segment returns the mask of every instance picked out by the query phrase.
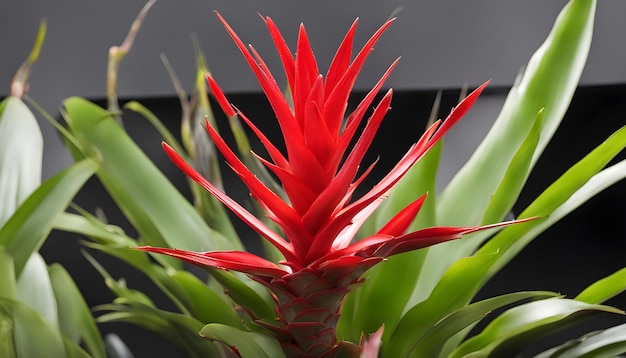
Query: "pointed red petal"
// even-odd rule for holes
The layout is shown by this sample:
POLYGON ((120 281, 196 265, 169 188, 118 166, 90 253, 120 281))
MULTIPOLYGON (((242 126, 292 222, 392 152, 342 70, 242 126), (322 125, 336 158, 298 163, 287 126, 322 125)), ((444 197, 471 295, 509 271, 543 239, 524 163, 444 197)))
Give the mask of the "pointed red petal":
POLYGON ((281 217, 282 221, 294 228, 302 228, 302 224, 299 215, 276 194, 273 192, 264 184, 245 166, 211 125, 207 120, 206 127, 209 135, 218 149, 232 167, 234 171, 246 185, 257 200, 262 201, 266 206, 270 208, 273 213, 281 217))
POLYGON ((222 251, 204 252, 200 253, 191 251, 145 246, 135 248, 142 251, 162 254, 177 258, 196 265, 222 269, 232 270, 256 276, 279 278, 290 273, 267 260, 245 251, 222 251))
POLYGON ((488 85, 490 81, 487 81, 480 86, 471 93, 465 98, 453 109, 437 132, 432 138, 432 146, 443 137, 451 127, 455 125, 469 110, 473 105, 479 96, 482 92, 488 85))
POLYGON ((285 71, 285 74, 291 89, 293 94, 293 89, 295 74, 295 63, 292 55, 283 37, 274 22, 269 17, 265 17, 265 22, 267 26, 271 37, 277 50, 285 71))
POLYGON ((329 67, 326 78, 326 95, 328 96, 335 87, 349 66, 351 58, 354 35, 358 23, 358 19, 356 19, 346 34, 329 67))
POLYGON ((404 234, 414 220, 421 208, 428 194, 424 194, 419 198, 412 203, 407 206, 393 217, 389 222, 378 231, 378 234, 381 234, 393 236, 399 236, 404 234))
MULTIPOLYGON (((338 174, 312 205, 303 218, 303 222, 310 232, 316 232, 327 218, 335 209, 338 203, 342 200, 357 172, 361 161, 373 139, 377 130, 389 107, 392 95, 392 90, 389 90, 374 111, 371 118, 354 148, 344 163, 338 174)), ((329 248, 333 238, 325 238, 324 243, 320 243, 316 250, 325 251, 329 248)), ((317 246, 317 242, 311 246, 317 246)))
POLYGON ((363 99, 352 113, 348 116, 345 129, 341 134, 338 140, 332 157, 328 162, 327 166, 329 171, 333 174, 336 172, 341 161, 344 157, 344 153, 352 141, 353 137, 361 123, 362 119, 369 108, 375 97, 378 94, 384 83, 395 67, 399 60, 398 58, 387 70, 375 85, 363 99))
MULTIPOLYGON (((271 74, 264 71, 241 40, 220 14, 216 12, 218 18, 241 52, 253 71, 279 121, 282 130, 285 138, 288 139, 300 132, 297 126, 290 107, 283 95, 280 88, 271 74)), ((290 142, 286 141, 288 147, 290 142)))
POLYGON ((308 38, 306 31, 301 23, 299 30, 297 45, 295 64, 295 81, 293 95, 295 117, 302 130, 304 127, 304 112, 306 103, 314 81, 318 77, 319 73, 317 66, 308 38))
POLYGON ((286 260, 290 261, 299 262, 300 260, 294 255, 292 245, 288 243, 256 217, 214 186, 192 167, 177 153, 167 143, 163 143, 163 147, 166 153, 174 163, 189 177, 214 196, 234 213, 243 221, 258 233, 264 237, 284 255, 286 260))
POLYGON ((339 133, 340 128, 347 101, 353 86, 360 71, 365 61, 374 45, 380 37, 391 24, 394 20, 393 19, 388 21, 376 31, 363 47, 347 70, 345 72, 334 88, 329 88, 328 91, 331 91, 327 98, 323 111, 324 117, 328 124, 330 133, 339 133))
POLYGON ((212 92, 221 108, 227 116, 235 116, 235 111, 232 105, 230 104, 225 95, 213 78, 207 75, 205 77, 212 92))
POLYGON ((443 242, 458 239, 464 235, 479 231, 517 224, 526 222, 537 219, 536 217, 499 223, 489 225, 468 227, 433 227, 424 229, 397 237, 383 244, 373 252, 374 256, 388 257, 393 255, 434 245, 443 242))
POLYGON ((284 169, 287 169, 289 166, 287 160, 283 155, 265 135, 247 116, 236 107, 235 106, 236 113, 246 124, 252 130, 263 145, 274 162, 275 164, 284 169))

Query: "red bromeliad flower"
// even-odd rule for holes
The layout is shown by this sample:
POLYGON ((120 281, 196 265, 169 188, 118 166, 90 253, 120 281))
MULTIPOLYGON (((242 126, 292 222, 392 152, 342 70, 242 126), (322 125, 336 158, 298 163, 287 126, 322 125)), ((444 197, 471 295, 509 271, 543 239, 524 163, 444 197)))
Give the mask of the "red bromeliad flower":
POLYGON ((251 67, 274 111, 283 135, 287 153, 282 153, 251 120, 229 103, 221 89, 211 77, 207 77, 210 88, 225 113, 230 116, 239 116, 253 131, 267 150, 271 161, 258 157, 280 180, 290 202, 285 202, 256 177, 240 160, 207 121, 208 134, 234 171, 248 187, 253 197, 283 232, 277 233, 205 179, 167 144, 162 145, 175 164, 279 250, 285 258, 281 266, 250 253, 234 251, 192 252, 166 248, 140 247, 141 250, 169 255, 197 265, 243 272, 266 285, 276 298, 278 322, 257 322, 273 332, 281 342, 288 356, 317 356, 359 352, 359 346, 348 342, 337 342, 335 328, 341 303, 351 285, 357 283, 365 271, 390 256, 459 238, 465 234, 506 224, 477 227, 432 227, 409 233, 405 232, 417 214, 425 199, 425 195, 403 209, 373 236, 353 243, 354 235, 360 226, 381 202, 384 196, 417 161, 434 146, 469 109, 486 85, 482 85, 454 108, 446 120, 435 122, 408 151, 390 172, 368 192, 359 198, 352 198, 355 190, 373 166, 357 177, 359 166, 390 106, 392 90, 388 91, 374 109, 354 145, 350 147, 367 110, 397 62, 393 62, 374 87, 351 113, 346 116, 347 101, 358 74, 374 45, 393 20, 386 22, 369 40, 352 60, 352 44, 357 22, 353 23, 340 46, 325 77, 320 73, 304 27, 300 26, 295 59, 271 18, 264 19, 282 62, 293 98, 293 110, 265 63, 252 47, 248 49, 219 14, 219 18, 251 67))

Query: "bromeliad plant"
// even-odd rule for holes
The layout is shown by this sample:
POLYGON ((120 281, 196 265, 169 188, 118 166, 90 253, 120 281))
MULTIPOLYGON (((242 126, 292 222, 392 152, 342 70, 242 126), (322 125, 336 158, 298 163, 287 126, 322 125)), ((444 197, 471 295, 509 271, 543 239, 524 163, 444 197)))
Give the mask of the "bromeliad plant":
MULTIPOLYGON (((164 138, 167 155, 198 184, 191 183, 195 209, 168 181, 123 130, 114 91, 109 91, 109 111, 78 97, 64 101, 70 150, 76 158, 97 163, 96 175, 138 232, 137 240, 79 209, 80 214, 63 213, 56 218, 56 228, 80 233, 92 239, 87 245, 122 259, 145 273, 175 304, 179 312, 162 311, 149 297, 112 278, 93 258, 89 257, 118 298, 112 304, 100 306, 100 321, 128 321, 159 333, 187 356, 279 357, 284 356, 369 356, 408 357, 514 356, 530 343, 590 313, 621 311, 599 304, 626 289, 626 271, 619 272, 590 286, 572 300, 551 292, 517 292, 472 303, 478 290, 531 240, 596 193, 626 176, 626 161, 602 170, 626 145, 626 129, 620 129, 556 181, 519 215, 522 220, 500 223, 510 211, 535 163, 562 119, 578 81, 590 45, 596 2, 588 0, 572 0, 563 10, 551 34, 532 59, 511 92, 493 128, 474 155, 439 196, 434 184, 443 135, 467 112, 485 86, 480 86, 458 105, 444 121, 436 121, 387 175, 361 197, 353 195, 373 167, 358 167, 392 101, 389 90, 369 114, 371 104, 397 62, 393 64, 347 117, 347 104, 354 81, 375 44, 392 22, 385 23, 353 58, 352 45, 356 22, 349 30, 325 76, 320 74, 303 26, 300 30, 294 57, 271 19, 264 19, 282 62, 291 96, 284 96, 265 62, 253 48, 248 49, 220 16, 221 20, 255 74, 280 124, 284 143, 274 143, 241 111, 230 104, 212 76, 206 77, 211 92, 229 118, 240 152, 238 157, 217 132, 212 116, 206 123, 206 135, 198 118, 211 113, 201 74, 190 103, 181 92, 183 107, 182 146, 167 130, 157 125, 164 138), (249 189, 259 214, 248 211, 222 191, 212 142, 249 189), (265 258, 245 252, 222 206, 227 207, 272 245, 265 258), (528 299, 536 300, 505 311, 474 337, 466 338, 470 329, 489 312, 528 299), (269 159, 251 154, 237 118, 245 122, 267 151, 269 159), (186 270, 178 260, 145 252, 165 254, 205 267, 211 276, 207 283, 186 270), (527 220, 536 219, 506 227, 495 235, 486 229, 527 220)), ((588 346, 582 338, 543 356, 575 352, 597 353, 608 347, 624 350, 626 339, 622 326, 597 334, 588 346)), ((154 115, 134 101, 124 108, 139 112, 158 125, 154 115)), ((199 74, 207 71, 199 54, 199 74)))
POLYGON ((207 77, 210 88, 227 116, 239 116, 249 125, 266 149, 273 162, 257 157, 280 181, 288 200, 283 199, 264 184, 241 161, 207 120, 208 134, 234 171, 246 185, 267 216, 281 228, 282 236, 219 190, 183 159, 171 146, 164 144, 165 151, 186 174, 217 198, 277 249, 285 257, 278 265, 266 259, 244 251, 213 251, 200 253, 182 250, 144 246, 140 250, 169 255, 200 266, 237 271, 247 274, 271 290, 276 302, 277 321, 269 322, 252 315, 254 322, 273 332, 288 356, 357 356, 360 349, 355 344, 336 339, 336 325, 345 296, 368 269, 391 256, 459 238, 463 235, 501 225, 457 227, 432 227, 406 233, 407 229, 417 215, 427 195, 422 196, 405 207, 373 235, 354 242, 356 232, 392 188, 419 159, 423 157, 470 108, 486 84, 480 87, 459 104, 444 122, 436 121, 389 173, 367 193, 356 199, 352 196, 373 166, 358 176, 361 162, 390 106, 393 90, 388 91, 375 108, 353 148, 347 152, 369 107, 395 65, 391 66, 353 112, 346 116, 346 104, 358 74, 376 42, 393 21, 388 21, 372 37, 351 61, 352 41, 356 28, 356 21, 346 35, 325 77, 319 71, 304 27, 300 27, 295 60, 270 17, 265 20, 280 55, 293 97, 293 109, 261 58, 252 49, 248 50, 227 23, 218 15, 255 74, 273 109, 281 129, 287 154, 283 154, 251 120, 229 103, 222 91, 212 77, 207 77))

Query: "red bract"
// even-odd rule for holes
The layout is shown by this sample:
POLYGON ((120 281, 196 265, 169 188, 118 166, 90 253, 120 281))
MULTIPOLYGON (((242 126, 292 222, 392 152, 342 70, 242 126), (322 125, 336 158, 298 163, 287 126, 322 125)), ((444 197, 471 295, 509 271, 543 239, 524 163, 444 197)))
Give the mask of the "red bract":
POLYGON ((207 121, 207 130, 216 146, 270 219, 277 223, 283 233, 277 233, 205 179, 167 144, 163 145, 166 152, 177 166, 277 248, 284 256, 283 267, 248 252, 206 252, 200 253, 164 248, 140 247, 145 251, 167 254, 198 265, 237 271, 248 274, 267 285, 276 297, 280 325, 259 322, 276 333, 287 351, 296 356, 306 354, 314 356, 321 352, 335 352, 351 345, 345 342, 337 343, 334 332, 340 304, 350 285, 354 284, 366 270, 389 256, 459 238, 464 234, 504 224, 479 227, 436 227, 405 233, 425 199, 424 195, 401 211, 373 236, 353 243, 354 235, 364 221, 382 201, 384 196, 416 162, 434 146, 455 123, 467 112, 486 85, 482 85, 461 102, 444 121, 436 121, 408 151, 389 173, 368 192, 359 198, 352 197, 356 188, 370 171, 371 166, 358 178, 359 166, 390 106, 392 90, 388 91, 375 107, 356 139, 367 110, 398 61, 393 62, 373 88, 350 114, 346 114, 347 102, 358 74, 376 42, 394 20, 387 21, 366 43, 352 61, 352 44, 357 22, 353 23, 340 46, 325 77, 320 73, 304 27, 300 26, 295 59, 271 18, 264 19, 281 60, 293 99, 293 109, 268 68, 254 48, 246 46, 218 13, 219 18, 254 72, 276 116, 283 135, 286 153, 281 152, 250 119, 230 103, 214 79, 207 76, 209 87, 225 113, 232 116, 237 115, 251 128, 267 151, 269 159, 259 158, 280 181, 289 200, 285 201, 273 192, 248 169, 207 121))

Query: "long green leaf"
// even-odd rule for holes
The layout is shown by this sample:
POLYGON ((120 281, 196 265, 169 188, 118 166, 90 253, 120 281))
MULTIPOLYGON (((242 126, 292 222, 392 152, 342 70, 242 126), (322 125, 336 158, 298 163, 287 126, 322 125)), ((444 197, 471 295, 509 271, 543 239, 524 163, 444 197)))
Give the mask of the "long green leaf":
MULTIPOLYGON (((519 215, 523 218, 537 216, 543 219, 524 224, 508 227, 503 230, 481 248, 478 252, 492 252, 500 249, 501 256, 490 272, 491 276, 508 262, 539 233, 547 228, 545 223, 552 224, 563 215, 555 215, 555 211, 574 198, 566 209, 572 210, 582 203, 574 195, 580 190, 588 191, 585 186, 601 169, 626 147, 626 127, 622 127, 605 141, 572 167, 551 185, 519 215)), ((609 171, 608 184, 625 177, 622 166, 615 167, 623 171, 609 171)), ((604 183, 600 182, 600 186, 605 188, 604 183)), ((585 195, 586 200, 591 196, 585 195)))
POLYGON ((116 304, 105 305, 97 307, 98 310, 106 310, 113 311, 97 318, 99 322, 128 322, 139 326, 158 334, 170 343, 185 357, 198 357, 196 358, 219 356, 219 352, 214 343, 201 338, 198 333, 202 328, 203 324, 191 317, 175 313, 159 310, 153 307, 129 300, 118 299, 116 304))
POLYGON ((469 299, 465 292, 474 290, 479 283, 478 279, 497 258, 497 254, 491 253, 461 259, 449 268, 427 299, 408 310, 391 333, 391 337, 386 345, 386 353, 391 357, 398 357, 407 355, 412 347, 419 342, 429 329, 446 316, 469 303, 469 299))
POLYGON ((626 289, 626 267, 609 276, 597 281, 582 291, 575 299, 584 302, 592 304, 599 304, 625 291, 626 289))
POLYGON ((577 339, 565 343, 560 346, 555 347, 534 357, 537 358, 613 358, 626 352, 626 324, 622 324, 599 332, 593 332, 577 339))
POLYGON ((244 328, 241 320, 231 305, 213 291, 205 284, 192 274, 185 271, 176 271, 169 273, 171 277, 180 284, 188 295, 191 302, 191 309, 194 318, 205 323, 220 323, 228 325, 232 327, 244 328))
POLYGON ((442 356, 442 350, 445 344, 450 338, 486 317, 489 313, 495 310, 522 300, 533 299, 540 299, 559 296, 557 293, 544 291, 533 291, 529 292, 517 292, 500 296, 494 297, 470 304, 450 314, 434 325, 411 350, 411 357, 418 357, 429 358, 442 356))
POLYGON ((208 324, 201 329, 200 335, 207 339, 219 341, 237 349, 242 358, 278 358, 285 357, 280 345, 276 339, 266 334, 244 331, 230 326, 218 324, 208 324))
POLYGON ((5 298, 15 300, 16 298, 16 279, 14 271, 14 266, 12 257, 7 253, 4 247, 0 246, 0 287, 3 287, 0 291, 0 298, 5 298))
POLYGON ((75 344, 79 344, 83 341, 92 357, 96 358, 100 357, 105 358, 106 354, 102 338, 89 309, 78 288, 72 279, 64 268, 58 264, 53 264, 49 269, 49 273, 57 303, 59 316, 59 326, 62 333, 75 344))
MULTIPOLYGON (((63 339, 57 328, 55 327, 35 311, 22 303, 2 298, 0 298, 0 342, 3 347, 8 343, 8 350, 14 352, 6 357, 32 357, 65 358, 66 356, 63 339)), ((1 352, 6 348, 0 348, 1 352)))
MULTIPOLYGON (((442 192, 437 203, 437 225, 479 225, 484 216, 492 196, 500 184, 512 159, 531 130, 536 114, 543 108, 540 137, 533 158, 534 162, 560 122, 575 90, 589 50, 592 35, 596 1, 592 0, 572 0, 564 7, 547 39, 532 57, 523 76, 510 92, 502 110, 491 130, 470 159, 442 192)), ((457 260, 470 254, 486 238, 479 233, 470 241, 460 240, 443 244, 430 248, 424 265, 429 271, 422 271, 417 289, 418 295, 412 298, 412 302, 419 302, 427 296, 448 267, 457 260)))
POLYGON ((19 98, 11 96, 0 102, 0 194, 0 229, 22 203, 41 183, 41 178, 43 147, 43 138, 36 119, 31 111, 19 98))
POLYGON ((520 82, 510 91, 501 113, 489 133, 470 159, 443 192, 438 207, 438 217, 440 224, 453 225, 474 225, 480 222, 490 197, 500 182, 514 154, 528 134, 538 111, 544 108, 541 136, 535 156, 538 157, 558 126, 569 105, 586 61, 591 42, 596 4, 595 0, 572 0, 562 10, 551 32, 543 44, 532 57, 520 82))
POLYGON ((562 329, 566 324, 570 324, 577 319, 583 318, 582 313, 602 312, 617 313, 624 313, 619 310, 608 306, 594 305, 574 300, 554 298, 530 303, 512 308, 495 318, 482 332, 466 341, 462 344, 451 354, 450 358, 462 357, 468 355, 472 357, 502 356, 513 357, 529 344, 543 337, 547 334, 562 329))
POLYGON ((64 102, 67 112, 69 128, 88 152, 81 155, 96 155, 102 165, 97 173, 98 177, 118 205, 148 244, 156 246, 166 246, 198 251, 221 249, 241 249, 240 243, 229 240, 209 228, 187 200, 180 194, 115 121, 107 111, 81 98, 73 97, 64 102))
POLYGON ((83 160, 69 167, 47 180, 27 198, 5 225, 0 230, 0 245, 4 246, 14 259, 16 275, 19 277, 30 255, 39 249, 51 230, 56 216, 64 210, 77 192, 94 172, 96 165, 90 160, 83 160))
POLYGON ((30 256, 17 282, 17 300, 36 311, 56 328, 58 325, 58 318, 57 301, 54 294, 46 263, 41 255, 37 251, 30 256))

